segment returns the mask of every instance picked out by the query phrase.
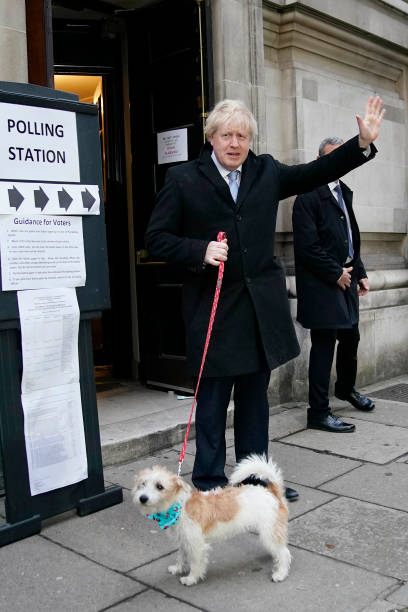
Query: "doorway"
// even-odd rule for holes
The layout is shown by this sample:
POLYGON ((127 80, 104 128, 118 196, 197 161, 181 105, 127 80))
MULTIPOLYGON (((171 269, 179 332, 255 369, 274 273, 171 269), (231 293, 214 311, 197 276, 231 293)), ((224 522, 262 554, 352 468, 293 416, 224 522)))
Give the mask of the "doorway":
POLYGON ((116 378, 136 378, 151 387, 187 391, 193 388, 187 368, 185 339, 181 308, 182 270, 162 262, 153 261, 145 250, 144 236, 157 193, 164 183, 166 171, 174 163, 164 163, 158 157, 158 137, 181 129, 186 139, 186 160, 197 156, 203 143, 203 125, 206 111, 213 101, 210 48, 209 0, 161 0, 137 2, 114 0, 107 2, 85 1, 73 4, 65 0, 53 0, 53 40, 56 87, 78 93, 81 99, 98 104, 100 111, 102 156, 104 167, 105 209, 111 296, 111 308, 93 326, 95 362, 100 369, 106 368, 116 378))
POLYGON ((121 37, 115 30, 117 23, 109 26, 105 19, 85 20, 53 17, 54 75, 55 87, 78 94, 80 101, 96 104, 99 109, 100 136, 103 171, 104 203, 107 239, 111 308, 103 312, 101 318, 92 320, 92 332, 97 390, 102 390, 115 385, 115 380, 133 378, 131 320, 130 280, 126 162, 124 135, 122 80, 122 56, 121 37))
POLYGON ((136 281, 137 285, 140 343, 140 376, 145 383, 153 387, 189 391, 194 387, 187 367, 185 337, 182 316, 182 296, 183 270, 171 265, 153 261, 144 249, 144 235, 154 204, 156 195, 163 185, 167 169, 176 163, 164 163, 160 149, 163 138, 171 138, 176 133, 184 136, 186 145, 182 152, 184 161, 196 158, 203 144, 203 121, 208 105, 213 99, 208 85, 212 80, 208 70, 210 63, 207 53, 206 34, 207 14, 202 3, 191 0, 180 0, 176 2, 161 2, 144 11, 128 17, 126 21, 129 51, 129 70, 132 147, 132 172, 135 209, 136 281))

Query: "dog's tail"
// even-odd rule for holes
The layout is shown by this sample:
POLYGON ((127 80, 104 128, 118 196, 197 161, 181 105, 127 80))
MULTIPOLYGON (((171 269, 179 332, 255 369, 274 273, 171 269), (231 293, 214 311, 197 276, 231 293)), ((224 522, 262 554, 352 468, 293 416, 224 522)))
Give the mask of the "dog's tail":
POLYGON ((251 454, 250 456, 240 461, 233 471, 229 479, 229 483, 232 485, 237 485, 246 481, 250 483, 252 479, 255 481, 264 481, 265 485, 271 484, 277 486, 279 493, 283 496, 284 489, 282 473, 275 463, 271 459, 267 460, 265 455, 261 455, 251 454))

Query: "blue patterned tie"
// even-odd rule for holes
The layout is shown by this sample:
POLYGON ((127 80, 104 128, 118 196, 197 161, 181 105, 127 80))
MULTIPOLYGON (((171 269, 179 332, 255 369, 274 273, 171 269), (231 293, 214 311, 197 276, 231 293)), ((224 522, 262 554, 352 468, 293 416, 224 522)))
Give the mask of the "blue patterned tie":
POLYGON ((235 171, 232 171, 228 174, 229 186, 232 197, 234 201, 235 203, 237 199, 238 191, 239 187, 237 178, 238 178, 239 171, 237 170, 233 170, 235 171))
POLYGON ((342 194, 341 188, 339 183, 334 189, 338 196, 338 202, 344 213, 346 220, 347 224, 348 240, 348 255, 350 259, 353 259, 354 253, 352 239, 352 235, 350 221, 348 213, 342 194))

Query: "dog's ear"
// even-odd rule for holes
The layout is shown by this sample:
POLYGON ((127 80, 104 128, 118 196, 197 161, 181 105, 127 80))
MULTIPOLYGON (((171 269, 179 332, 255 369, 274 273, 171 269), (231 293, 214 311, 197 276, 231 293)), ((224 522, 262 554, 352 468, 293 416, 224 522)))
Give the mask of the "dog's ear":
POLYGON ((175 478, 175 482, 177 490, 177 492, 181 492, 182 491, 186 493, 190 493, 191 489, 190 485, 181 478, 176 476, 175 478))

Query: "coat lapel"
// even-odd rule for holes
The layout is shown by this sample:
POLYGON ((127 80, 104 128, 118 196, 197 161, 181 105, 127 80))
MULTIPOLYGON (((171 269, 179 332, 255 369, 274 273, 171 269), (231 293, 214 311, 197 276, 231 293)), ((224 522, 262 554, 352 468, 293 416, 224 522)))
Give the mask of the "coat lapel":
POLYGON ((238 192, 236 207, 240 208, 243 204, 251 189, 253 183, 257 175, 258 166, 256 156, 250 151, 248 156, 242 167, 242 173, 241 180, 238 192))
POLYGON ((235 207, 235 203, 231 195, 228 185, 221 175, 216 166, 211 158, 212 147, 207 143, 205 144, 201 152, 199 159, 199 169, 213 185, 219 194, 231 207, 235 207))
POLYGON ((250 151, 248 156, 242 167, 242 174, 236 204, 231 195, 228 185, 221 175, 211 158, 212 148, 207 142, 201 152, 199 159, 199 167, 201 171, 214 186, 218 192, 222 197, 232 208, 237 209, 241 207, 250 191, 257 174, 257 163, 256 156, 250 151))

